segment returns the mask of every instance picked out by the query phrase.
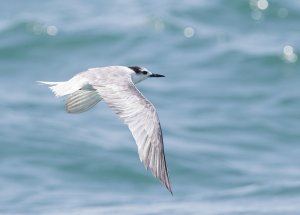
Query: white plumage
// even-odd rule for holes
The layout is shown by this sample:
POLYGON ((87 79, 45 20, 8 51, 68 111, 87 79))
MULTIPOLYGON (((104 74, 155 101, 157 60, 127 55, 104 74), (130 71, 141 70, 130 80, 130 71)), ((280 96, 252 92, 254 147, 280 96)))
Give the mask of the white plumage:
POLYGON ((108 67, 94 68, 78 74, 69 80, 64 82, 47 82, 39 81, 39 83, 50 85, 50 88, 57 97, 67 96, 66 105, 66 111, 70 113, 80 113, 88 110, 94 106, 103 99, 108 105, 128 126, 133 136, 138 147, 139 158, 144 164, 146 169, 150 169, 153 175, 161 181, 172 194, 171 185, 169 179, 164 150, 163 139, 162 132, 158 116, 154 107, 140 92, 135 86, 135 84, 149 77, 164 77, 163 75, 153 74, 144 68, 138 67, 112 66, 108 67))

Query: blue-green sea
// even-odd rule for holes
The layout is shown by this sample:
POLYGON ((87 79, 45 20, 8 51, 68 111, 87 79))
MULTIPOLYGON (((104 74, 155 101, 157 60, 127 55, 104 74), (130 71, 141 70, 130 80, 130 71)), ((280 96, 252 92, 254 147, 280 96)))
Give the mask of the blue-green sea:
POLYGON ((137 214, 252 215, 300 215, 300 0, 197 0, 175 1, 117 0, 111 1, 81 0, 23 1, 1 1, 0 14, 0 215, 62 215, 137 214), (165 78, 146 80, 136 86, 156 107, 162 125, 166 157, 173 190, 173 196, 145 169, 138 156, 136 144, 129 130, 103 101, 90 111, 80 114, 67 114, 64 109, 64 99, 55 97, 51 91, 44 86, 38 85, 36 81, 63 81, 89 68, 111 65, 142 66, 153 72, 165 75, 165 78))

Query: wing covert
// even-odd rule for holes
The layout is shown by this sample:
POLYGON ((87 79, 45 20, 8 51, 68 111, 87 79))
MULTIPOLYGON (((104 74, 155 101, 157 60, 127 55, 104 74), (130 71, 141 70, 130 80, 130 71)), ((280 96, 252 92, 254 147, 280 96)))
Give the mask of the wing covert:
POLYGON ((161 181, 172 194, 171 185, 169 179, 165 156, 162 132, 158 116, 154 107, 140 92, 134 85, 130 77, 122 75, 113 79, 96 81, 92 84, 99 94, 108 105, 128 126, 136 142, 140 159, 144 164, 146 169, 151 171, 153 175, 161 181))

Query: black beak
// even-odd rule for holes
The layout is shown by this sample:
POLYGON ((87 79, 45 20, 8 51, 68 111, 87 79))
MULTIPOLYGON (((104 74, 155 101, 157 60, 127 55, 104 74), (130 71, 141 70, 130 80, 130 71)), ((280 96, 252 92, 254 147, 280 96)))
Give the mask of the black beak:
POLYGON ((164 75, 156 74, 152 74, 148 77, 166 77, 164 75))

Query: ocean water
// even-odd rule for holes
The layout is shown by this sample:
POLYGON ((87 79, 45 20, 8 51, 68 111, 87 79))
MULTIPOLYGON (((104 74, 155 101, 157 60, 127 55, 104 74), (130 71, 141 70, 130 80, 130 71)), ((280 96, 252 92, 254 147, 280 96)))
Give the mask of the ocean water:
POLYGON ((33 1, 5 1, 0 10, 0 215, 23 214, 61 215, 136 214, 182 214, 233 215, 241 214, 262 215, 300 214, 300 33, 299 29, 300 13, 300 2, 292 0, 234 0, 140 1, 136 0, 122 1, 69 1, 33 1), (64 100, 55 98, 47 88, 36 84, 35 80, 56 81, 67 80, 75 74, 89 68, 109 65, 141 65, 154 72, 164 74, 166 78, 147 80, 137 85, 141 92, 155 105, 160 118, 164 135, 166 157, 173 189, 173 196, 143 167, 138 158, 136 145, 129 131, 103 102, 89 112, 73 115, 64 112, 64 100))

